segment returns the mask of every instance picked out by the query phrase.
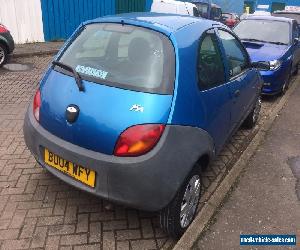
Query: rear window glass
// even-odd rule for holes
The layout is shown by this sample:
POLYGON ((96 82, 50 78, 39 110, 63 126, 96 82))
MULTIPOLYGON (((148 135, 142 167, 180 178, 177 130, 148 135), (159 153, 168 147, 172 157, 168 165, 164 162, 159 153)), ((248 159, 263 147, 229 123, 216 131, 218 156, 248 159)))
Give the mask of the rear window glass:
MULTIPOLYGON (((172 94, 173 90, 175 74, 175 58, 174 49, 169 39, 163 34, 148 29, 135 26, 118 24, 105 23, 101 24, 91 24, 86 26, 72 43, 68 47, 59 60, 59 61, 72 67, 78 72, 83 79, 93 82, 121 88, 152 93, 167 94, 172 94)), ((56 70, 69 74, 57 67, 56 70)))

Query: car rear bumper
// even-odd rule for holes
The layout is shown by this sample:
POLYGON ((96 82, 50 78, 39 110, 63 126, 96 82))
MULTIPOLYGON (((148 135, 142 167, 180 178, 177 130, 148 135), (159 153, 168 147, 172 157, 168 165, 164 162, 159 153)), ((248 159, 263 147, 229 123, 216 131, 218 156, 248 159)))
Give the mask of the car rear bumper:
POLYGON ((211 139, 205 131, 200 129, 186 126, 167 126, 161 139, 155 148, 145 156, 124 158, 107 155, 85 149, 65 141, 55 136, 47 131, 36 121, 31 112, 32 106, 29 108, 24 121, 24 135, 26 144, 40 165, 62 180, 80 189, 103 198, 132 207, 149 211, 156 211, 165 207, 172 199, 190 171, 201 155, 208 154, 212 157, 213 147, 213 143, 211 139), (95 188, 91 188, 81 183, 59 171, 45 164, 43 154, 45 148, 69 161, 79 164, 95 171, 97 176, 95 188))

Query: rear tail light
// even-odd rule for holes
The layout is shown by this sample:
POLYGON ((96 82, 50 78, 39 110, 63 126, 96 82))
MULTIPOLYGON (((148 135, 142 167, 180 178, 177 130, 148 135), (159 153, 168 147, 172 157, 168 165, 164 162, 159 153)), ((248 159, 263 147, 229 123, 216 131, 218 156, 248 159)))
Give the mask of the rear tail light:
POLYGON ((41 97, 40 90, 37 90, 37 91, 34 97, 33 106, 33 113, 35 118, 39 123, 40 113, 41 101, 41 97))
POLYGON ((154 148, 154 146, 158 143, 165 128, 165 125, 157 124, 147 124, 143 125, 137 125, 129 128, 124 131, 120 136, 118 140, 114 151, 114 155, 123 157, 128 156, 126 157, 133 156, 139 156, 145 154, 154 148))
POLYGON ((4 25, 0 24, 0 33, 8 32, 8 30, 4 25))

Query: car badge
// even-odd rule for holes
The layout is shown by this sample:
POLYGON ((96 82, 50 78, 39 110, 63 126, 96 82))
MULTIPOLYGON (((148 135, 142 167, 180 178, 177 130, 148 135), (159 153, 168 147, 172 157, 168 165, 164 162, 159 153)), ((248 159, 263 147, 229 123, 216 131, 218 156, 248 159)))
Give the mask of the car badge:
POLYGON ((74 123, 77 119, 79 115, 79 111, 80 111, 78 106, 74 105, 69 105, 66 110, 66 118, 69 123, 74 123))
POLYGON ((144 107, 140 106, 142 105, 134 104, 130 109, 130 111, 140 112, 144 112, 144 107))

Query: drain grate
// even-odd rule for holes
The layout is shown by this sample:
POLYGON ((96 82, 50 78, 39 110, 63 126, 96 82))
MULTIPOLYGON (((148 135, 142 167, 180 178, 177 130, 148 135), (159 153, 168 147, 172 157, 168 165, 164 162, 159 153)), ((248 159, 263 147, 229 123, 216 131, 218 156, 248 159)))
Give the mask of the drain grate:
POLYGON ((14 63, 10 63, 5 65, 4 64, 3 69, 10 71, 16 72, 17 71, 29 71, 33 69, 33 65, 31 64, 24 64, 14 63))

